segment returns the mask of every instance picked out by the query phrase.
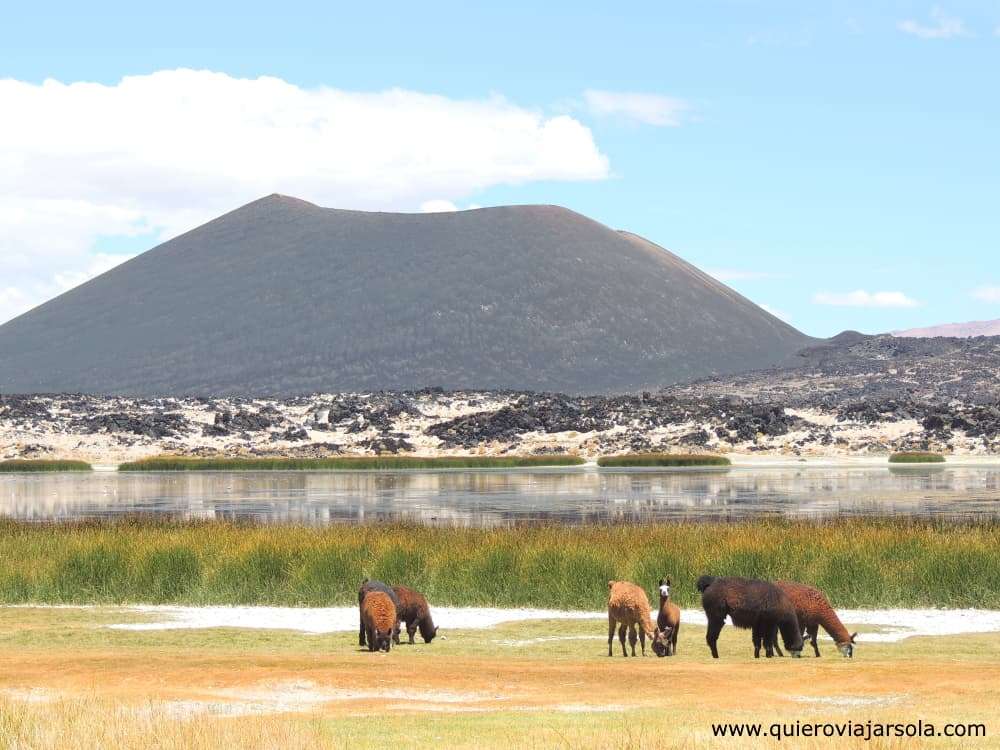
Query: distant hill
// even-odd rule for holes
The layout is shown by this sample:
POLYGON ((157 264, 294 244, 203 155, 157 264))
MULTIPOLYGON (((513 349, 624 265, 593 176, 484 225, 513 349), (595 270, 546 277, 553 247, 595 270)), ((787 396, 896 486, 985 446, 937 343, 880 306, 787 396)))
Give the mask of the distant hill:
POLYGON ((301 200, 274 195, 249 204, 159 246, 0 327, 0 393, 75 392, 140 395, 293 394, 320 391, 411 389, 429 386, 599 392, 634 389, 781 364, 811 339, 666 250, 633 234, 617 232, 567 209, 551 206, 513 206, 434 214, 372 213, 321 208, 301 200))
POLYGON ((963 338, 979 336, 1000 336, 1000 319, 990 321, 977 321, 962 323, 945 324, 922 328, 917 328, 900 331, 894 331, 892 335, 900 337, 926 338, 941 337, 952 337, 963 338))

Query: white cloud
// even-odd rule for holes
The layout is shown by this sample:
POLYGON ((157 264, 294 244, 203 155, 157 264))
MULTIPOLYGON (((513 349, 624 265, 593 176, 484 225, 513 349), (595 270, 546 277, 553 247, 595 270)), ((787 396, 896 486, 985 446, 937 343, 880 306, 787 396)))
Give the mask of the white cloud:
POLYGON ((39 275, 28 279, 19 287, 0 288, 0 323, 9 320, 31 309, 40 303, 71 289, 107 271, 134 256, 128 255, 95 254, 86 259, 79 265, 70 270, 56 272, 47 277, 39 275))
POLYGON ((881 291, 872 293, 864 290, 857 290, 852 292, 842 293, 820 292, 814 295, 813 302, 818 304, 851 307, 902 308, 909 308, 918 306, 919 302, 898 291, 881 291))
POLYGON ((258 197, 277 192, 336 207, 411 211, 425 203, 450 204, 490 187, 544 180, 596 180, 608 177, 609 166, 588 128, 569 115, 548 116, 497 97, 463 100, 397 89, 373 93, 299 87, 277 78, 238 79, 222 73, 180 69, 124 78, 114 85, 47 80, 40 84, 0 78, 0 263, 4 269, 0 321, 9 317, 11 308, 39 303, 64 280, 88 273, 98 239, 124 237, 165 239, 258 197))
POLYGON ((462 207, 457 206, 454 202, 446 200, 434 199, 422 203, 419 208, 420 212, 425 213, 436 213, 461 211, 477 209, 482 207, 479 203, 471 203, 462 207))
POLYGON ((904 20, 898 24, 898 28, 904 32, 925 39, 947 39, 969 35, 961 19, 949 15, 939 7, 935 7, 930 11, 931 24, 924 24, 912 19, 904 20))
POLYGON ((685 116, 690 110, 690 105, 684 100, 655 94, 632 92, 617 92, 598 90, 588 90, 583 93, 587 109, 593 114, 599 116, 620 116, 645 124, 657 126, 679 126, 685 116))
POLYGON ((983 286, 976 289, 972 292, 972 296, 976 299, 982 301, 994 303, 1000 303, 1000 286, 983 286))
POLYGON ((423 202, 418 209, 424 213, 454 212, 459 210, 457 206, 451 201, 439 199, 436 199, 423 202))

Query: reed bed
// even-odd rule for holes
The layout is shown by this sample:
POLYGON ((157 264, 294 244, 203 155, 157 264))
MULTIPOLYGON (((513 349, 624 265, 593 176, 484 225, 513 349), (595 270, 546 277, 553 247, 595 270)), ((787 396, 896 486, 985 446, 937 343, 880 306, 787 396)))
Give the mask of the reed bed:
POLYGON ((384 525, 314 527, 246 525, 217 522, 172 522, 132 519, 115 522, 40 525, 0 521, 0 603, 105 603, 262 604, 324 606, 356 602, 357 585, 366 576, 414 586, 439 605, 541 607, 598 610, 604 606, 608 579, 631 579, 653 591, 660 576, 671 576, 679 604, 696 605, 695 581, 702 573, 802 580, 822 587, 839 607, 1000 607, 1000 523, 968 525, 937 522, 883 519, 818 522, 767 520, 723 524, 684 522, 636 526, 533 526, 487 529, 384 525))
POLYGON ((731 466, 731 461, 723 456, 703 454, 637 453, 621 455, 600 457, 597 462, 599 467, 678 467, 701 466, 731 466))
POLYGON ((17 459, 0 461, 0 473, 58 472, 71 472, 92 471, 91 464, 82 461, 66 460, 51 460, 17 459))
POLYGON ((941 454, 930 452, 897 452, 889 456, 889 463, 945 463, 945 457, 941 454))
POLYGON ((127 472, 146 471, 156 472, 171 471, 238 471, 335 470, 350 471, 367 470, 505 468, 519 468, 574 466, 584 464, 584 459, 576 456, 560 455, 530 456, 440 456, 436 457, 387 455, 383 456, 346 456, 322 458, 203 458, 160 456, 125 463, 119 466, 119 471, 127 472))

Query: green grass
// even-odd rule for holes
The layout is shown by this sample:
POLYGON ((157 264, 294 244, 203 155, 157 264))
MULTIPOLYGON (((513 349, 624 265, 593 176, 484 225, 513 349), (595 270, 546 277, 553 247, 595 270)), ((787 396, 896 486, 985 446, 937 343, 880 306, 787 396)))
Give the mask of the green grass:
POLYGON ((945 463, 945 457, 940 454, 929 452, 898 452, 892 454, 889 458, 889 463, 945 463))
POLYGON ((694 583, 701 573, 801 580, 821 587, 841 606, 975 607, 1000 609, 1000 524, 967 525, 890 519, 815 522, 772 520, 723 524, 684 522, 638 526, 540 526, 488 529, 382 525, 314 527, 242 525, 218 522, 158 522, 134 519, 116 522, 46 525, 0 522, 0 603, 141 603, 324 605, 352 603, 360 580, 367 576, 414 586, 440 604, 512 607, 527 606, 598 610, 604 606, 608 579, 629 579, 644 585, 652 596, 658 578, 671 575, 678 603, 689 606, 697 602, 694 583))
POLYGON ((50 472, 92 471, 91 465, 83 461, 61 460, 19 460, 12 460, 0 461, 0 473, 50 472))
POLYGON ((637 453, 622 455, 600 457, 597 462, 600 467, 682 467, 694 466, 731 466, 730 460, 723 456, 700 454, 637 453))
POLYGON ((388 455, 370 457, 352 456, 317 458, 197 458, 166 456, 153 457, 119 465, 119 471, 265 471, 288 470, 370 470, 429 469, 518 468, 582 465, 585 460, 577 456, 559 455, 531 456, 447 456, 433 457, 388 455))

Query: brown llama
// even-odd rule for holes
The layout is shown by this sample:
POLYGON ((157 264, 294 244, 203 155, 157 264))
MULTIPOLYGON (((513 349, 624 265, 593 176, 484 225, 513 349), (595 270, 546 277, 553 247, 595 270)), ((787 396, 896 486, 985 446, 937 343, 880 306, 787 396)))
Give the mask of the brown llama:
MULTIPOLYGON (((833 609, 824 593, 817 588, 796 582, 788 581, 776 581, 775 585, 788 596, 795 608, 798 621, 803 633, 808 635, 816 657, 820 656, 817 641, 818 630, 821 626, 835 643, 842 656, 846 658, 852 658, 857 633, 850 634, 833 609)), ((774 647, 779 656, 783 655, 775 642, 774 647)))
POLYGON ((637 639, 636 630, 638 625, 638 637, 641 643, 642 654, 645 655, 645 641, 647 634, 652 640, 655 630, 650 616, 651 610, 646 594, 642 588, 632 583, 623 581, 609 581, 608 616, 609 623, 608 646, 608 655, 613 656, 613 640, 616 623, 618 627, 618 635, 624 657, 628 656, 625 645, 627 628, 632 655, 636 656, 635 644, 637 639))
MULTIPOLYGON (((419 592, 403 586, 394 586, 393 590, 399 602, 397 613, 399 620, 405 623, 410 645, 414 644, 414 635, 418 628, 425 643, 430 643, 437 634, 438 627, 434 625, 426 598, 419 592)), ((395 643, 399 645, 399 628, 397 627, 394 636, 395 643)))
MULTIPOLYGON (((366 646, 366 631, 362 613, 362 604, 367 594, 373 591, 378 591, 384 593, 389 596, 398 613, 400 605, 395 592, 386 584, 377 580, 372 580, 365 578, 360 587, 358 593, 359 615, 359 646, 366 646)), ((398 632, 399 624, 397 620, 395 634, 398 644, 398 632)))
POLYGON ((751 629, 756 658, 759 658, 761 645, 766 646, 766 657, 771 658, 774 654, 773 648, 779 629, 788 650, 793 657, 800 657, 803 646, 802 632, 797 619, 794 606, 786 594, 770 582, 746 578, 702 576, 697 581, 696 587, 702 594, 702 605, 708 620, 706 640, 710 648, 713 658, 718 658, 717 641, 728 614, 736 628, 751 629))
POLYGON ((658 657, 670 656, 675 655, 680 625, 680 608, 670 600, 671 582, 669 578, 661 578, 659 582, 660 604, 657 616, 656 631, 654 635, 652 647, 654 652, 658 657))
POLYGON ((383 650, 389 653, 391 646, 397 622, 397 615, 395 606, 388 594, 380 591, 372 591, 367 593, 361 605, 361 616, 366 635, 369 651, 383 650))

